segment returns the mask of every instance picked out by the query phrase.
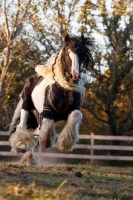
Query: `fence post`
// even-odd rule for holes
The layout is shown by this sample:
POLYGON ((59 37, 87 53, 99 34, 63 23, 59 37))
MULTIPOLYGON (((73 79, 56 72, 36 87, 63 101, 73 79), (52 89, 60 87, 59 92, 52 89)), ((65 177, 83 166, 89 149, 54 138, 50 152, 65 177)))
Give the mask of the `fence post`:
POLYGON ((41 160, 41 155, 42 149, 40 145, 39 144, 38 151, 38 164, 40 167, 42 163, 41 160))
MULTIPOLYGON (((94 149, 91 148, 90 153, 91 157, 90 161, 90 165, 93 165, 93 159, 92 158, 94 154, 94 149)), ((94 134, 95 133, 91 133, 91 146, 95 145, 94 144, 94 136, 93 138, 94 134)))

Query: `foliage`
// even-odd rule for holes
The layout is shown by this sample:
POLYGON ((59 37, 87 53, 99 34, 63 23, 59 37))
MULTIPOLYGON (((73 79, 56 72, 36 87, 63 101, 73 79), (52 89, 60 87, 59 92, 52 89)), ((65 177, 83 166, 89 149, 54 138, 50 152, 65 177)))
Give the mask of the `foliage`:
POLYGON ((132 88, 133 82, 132 76, 133 58, 132 56, 133 52, 133 45, 132 41, 133 35, 133 14, 131 11, 133 7, 132 1, 129 0, 124 2, 123 4, 121 0, 117 1, 113 0, 109 9, 107 6, 105 0, 97 1, 96 4, 86 0, 84 5, 81 10, 81 13, 79 19, 82 23, 82 32, 87 34, 89 28, 98 37, 103 36, 103 43, 101 40, 101 48, 100 46, 96 49, 95 56, 95 65, 102 71, 96 75, 94 80, 87 90, 87 92, 84 107, 93 115, 95 119, 102 122, 109 127, 109 133, 113 135, 120 135, 132 132, 133 126, 133 118, 132 113, 133 101, 132 103, 133 96, 133 92, 132 88))

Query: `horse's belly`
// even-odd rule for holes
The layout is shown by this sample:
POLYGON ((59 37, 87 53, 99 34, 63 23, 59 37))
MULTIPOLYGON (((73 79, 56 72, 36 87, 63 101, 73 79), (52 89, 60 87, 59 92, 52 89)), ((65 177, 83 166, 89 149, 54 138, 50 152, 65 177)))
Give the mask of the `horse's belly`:
POLYGON ((47 86, 53 83, 53 80, 50 80, 44 79, 40 84, 35 86, 34 90, 33 90, 31 95, 33 103, 35 107, 39 113, 42 113, 43 109, 43 107, 45 99, 45 90, 47 86))

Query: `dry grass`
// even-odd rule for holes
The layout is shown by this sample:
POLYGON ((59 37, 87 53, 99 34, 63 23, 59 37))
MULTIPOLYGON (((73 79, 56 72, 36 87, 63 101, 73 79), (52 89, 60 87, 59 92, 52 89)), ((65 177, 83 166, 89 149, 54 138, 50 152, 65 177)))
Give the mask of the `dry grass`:
POLYGON ((88 165, 71 165, 73 166, 62 165, 55 167, 45 167, 36 168, 22 167, 14 165, 7 163, 0 163, 0 200, 15 200, 19 199, 45 200, 115 200, 119 199, 122 200, 133 200, 133 169, 128 167, 124 168, 118 167, 92 167, 88 165))

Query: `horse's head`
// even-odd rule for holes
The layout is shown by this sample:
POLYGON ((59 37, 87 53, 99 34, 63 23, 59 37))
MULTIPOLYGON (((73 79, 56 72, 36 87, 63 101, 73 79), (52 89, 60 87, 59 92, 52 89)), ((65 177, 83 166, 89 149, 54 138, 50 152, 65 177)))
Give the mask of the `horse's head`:
POLYGON ((74 36, 76 37, 71 37, 68 35, 66 35, 64 44, 63 45, 61 58, 62 72, 63 76, 65 77, 68 82, 76 82, 78 81, 80 77, 80 73, 82 72, 82 68, 88 69, 93 68, 93 60, 91 52, 91 48, 95 45, 93 45, 93 40, 89 39, 91 38, 86 38, 82 35, 81 37, 74 36))

